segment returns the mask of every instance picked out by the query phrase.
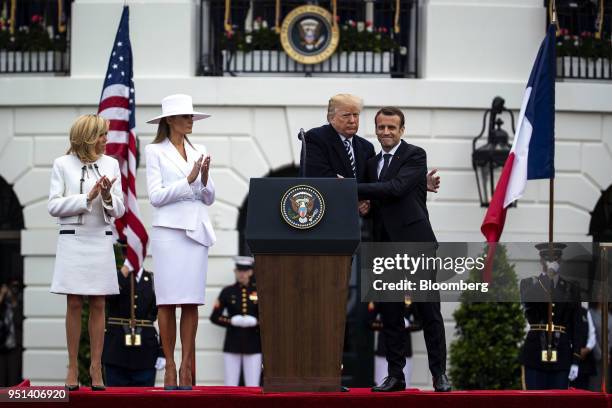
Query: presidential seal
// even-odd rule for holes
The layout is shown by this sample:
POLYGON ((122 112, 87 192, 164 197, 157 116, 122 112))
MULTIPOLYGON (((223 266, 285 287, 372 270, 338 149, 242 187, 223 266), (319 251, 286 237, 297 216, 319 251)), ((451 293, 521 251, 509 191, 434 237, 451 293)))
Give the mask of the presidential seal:
POLYGON ((337 25, 333 24, 331 13, 322 7, 311 5, 306 5, 295 8, 287 15, 282 24, 280 36, 282 46, 284 50, 291 58, 300 63, 305 64, 316 64, 324 61, 330 57, 335 51, 339 42, 339 31, 337 25))
POLYGON ((323 216, 325 211, 325 205, 323 197, 319 191, 312 187, 307 185, 299 185, 291 188, 284 194, 281 200, 281 214, 284 220, 291 226, 298 229, 308 229, 313 227, 319 223, 323 216))

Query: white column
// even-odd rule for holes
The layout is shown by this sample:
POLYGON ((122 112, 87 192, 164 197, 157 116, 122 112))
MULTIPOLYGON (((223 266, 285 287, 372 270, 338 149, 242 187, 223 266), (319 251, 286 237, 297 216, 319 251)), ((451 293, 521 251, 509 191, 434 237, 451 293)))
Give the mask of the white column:
POLYGON ((546 28, 546 11, 541 0, 423 0, 421 31, 423 38, 420 45, 422 76, 427 79, 490 80, 513 80, 526 81, 541 41, 544 37, 546 28))
POLYGON ((374 23, 374 2, 371 0, 365 0, 365 20, 374 23))
MULTIPOLYGON (((195 75, 199 52, 197 46, 199 42, 199 0, 158 0, 154 1, 132 0, 127 2, 130 8, 130 30, 134 64, 134 73, 136 77, 146 77, 191 76, 195 75)), ((75 0, 72 6, 71 77, 103 76, 106 70, 110 54, 124 4, 124 0, 75 0)))

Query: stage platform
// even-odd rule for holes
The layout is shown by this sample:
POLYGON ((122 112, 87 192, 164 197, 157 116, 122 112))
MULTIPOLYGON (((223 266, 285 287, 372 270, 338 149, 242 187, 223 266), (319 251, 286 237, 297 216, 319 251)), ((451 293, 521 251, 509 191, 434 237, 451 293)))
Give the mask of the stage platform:
MULTIPOLYGON (((456 391, 449 393, 437 393, 430 391, 409 390, 395 393, 372 393, 369 389, 355 388, 346 393, 278 393, 264 394, 260 388, 207 386, 195 388, 191 391, 165 391, 160 388, 110 388, 102 392, 92 392, 87 386, 78 391, 69 393, 69 406, 87 408, 117 408, 121 407, 140 408, 165 408, 169 407, 192 408, 275 408, 279 407, 300 408, 361 408, 392 407, 461 408, 551 408, 568 407, 591 408, 612 408, 612 395, 574 390, 558 391, 456 391)), ((3 403, 1 407, 23 407, 24 403, 3 403)))

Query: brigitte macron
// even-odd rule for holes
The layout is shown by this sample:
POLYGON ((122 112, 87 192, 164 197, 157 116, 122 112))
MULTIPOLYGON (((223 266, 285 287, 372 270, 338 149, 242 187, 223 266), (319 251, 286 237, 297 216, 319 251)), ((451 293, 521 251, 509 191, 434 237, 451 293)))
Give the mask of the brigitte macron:
POLYGON ((101 366, 101 356, 103 347, 105 316, 105 295, 119 294, 113 247, 111 223, 125 213, 119 166, 115 159, 104 155, 108 129, 107 121, 94 114, 79 116, 70 129, 70 147, 67 154, 54 160, 51 178, 48 210, 51 215, 58 218, 59 230, 55 267, 51 288, 52 293, 67 295, 66 331, 68 354, 68 370, 65 384, 69 390, 78 389, 78 367, 77 360, 81 329, 81 313, 84 295, 89 297, 89 328, 91 355, 90 375, 93 390, 104 390, 101 366))
POLYGON ((215 192, 213 181, 209 176, 210 159, 203 145, 193 145, 186 136, 192 132, 193 122, 210 116, 193 110, 191 96, 178 94, 162 99, 162 115, 147 121, 158 124, 157 136, 146 148, 146 170, 149 199, 154 208, 151 235, 151 246, 155 275, 155 291, 158 308, 158 318, 162 345, 166 359, 166 368, 164 383, 166 389, 192 389, 192 361, 195 355, 195 341, 198 322, 198 305, 204 304, 208 255, 208 249, 217 240, 208 215, 208 207, 214 202, 215 192), (178 304, 181 308, 180 334, 182 346, 182 357, 177 387, 177 375, 174 353, 176 338, 176 308, 178 304))

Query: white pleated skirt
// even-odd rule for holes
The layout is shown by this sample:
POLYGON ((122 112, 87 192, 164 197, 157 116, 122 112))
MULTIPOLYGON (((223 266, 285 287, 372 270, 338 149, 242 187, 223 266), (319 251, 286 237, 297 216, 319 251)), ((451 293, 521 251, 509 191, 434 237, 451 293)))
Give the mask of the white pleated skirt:
POLYGON ((110 231, 110 226, 63 225, 60 229, 74 231, 74 234, 60 234, 58 238, 54 272, 50 292, 60 294, 89 295, 93 296, 118 294, 119 290, 113 246, 114 239, 112 235, 107 235, 106 231, 110 231))
POLYGON ((204 246, 189 238, 184 230, 153 226, 151 232, 151 252, 153 260, 154 285, 157 305, 204 304, 208 261, 208 247, 204 246))

